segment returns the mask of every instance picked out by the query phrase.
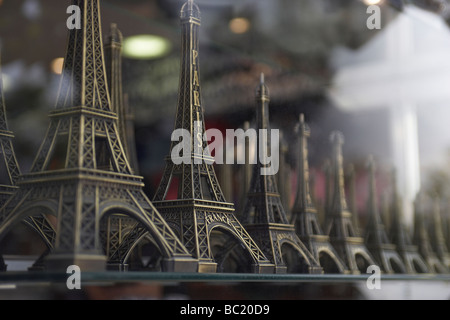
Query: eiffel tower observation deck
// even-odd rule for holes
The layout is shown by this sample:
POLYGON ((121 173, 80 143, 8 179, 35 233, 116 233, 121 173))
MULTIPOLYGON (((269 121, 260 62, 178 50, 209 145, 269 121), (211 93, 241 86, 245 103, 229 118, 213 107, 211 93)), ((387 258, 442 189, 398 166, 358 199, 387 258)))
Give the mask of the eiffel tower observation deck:
POLYGON ((4 236, 17 222, 29 217, 51 215, 56 217, 56 233, 51 252, 43 261, 49 270, 65 270, 70 265, 77 265, 83 270, 104 270, 107 264, 125 266, 134 242, 147 231, 162 257, 161 269, 169 271, 195 271, 196 262, 150 202, 143 191, 142 177, 133 175, 128 159, 124 151, 117 124, 117 114, 112 110, 105 67, 101 26, 99 0, 73 0, 72 4, 80 7, 81 29, 74 28, 69 30, 67 48, 55 110, 50 113, 50 125, 30 171, 17 181, 18 190, 0 211, 0 238, 4 236))
POLYGON ((213 165, 214 158, 210 156, 208 144, 202 137, 205 131, 204 112, 204 106, 201 96, 200 73, 199 36, 199 29, 201 25, 201 14, 198 6, 193 1, 189 0, 183 6, 181 10, 181 26, 182 30, 181 49, 181 72, 174 132, 178 130, 185 132, 187 136, 183 141, 172 141, 170 148, 170 157, 166 157, 166 166, 160 183, 153 200, 155 205, 192 255, 199 260, 198 272, 210 272, 223 271, 224 266, 231 263, 224 261, 223 257, 230 257, 229 251, 233 248, 243 248, 243 253, 234 256, 237 260, 241 259, 245 261, 234 261, 237 270, 259 273, 273 273, 273 266, 235 216, 233 204, 226 201, 218 181, 213 165), (213 238, 218 232, 229 237, 219 245, 220 249, 213 252, 213 238), (179 156, 179 145, 186 147, 183 156, 179 156), (175 197, 171 198, 171 191, 176 193, 175 197))

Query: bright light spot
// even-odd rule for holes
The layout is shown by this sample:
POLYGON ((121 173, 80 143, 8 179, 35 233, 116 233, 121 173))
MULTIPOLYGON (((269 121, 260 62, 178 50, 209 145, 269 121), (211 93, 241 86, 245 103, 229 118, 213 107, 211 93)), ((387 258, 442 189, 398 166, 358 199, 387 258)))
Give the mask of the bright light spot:
POLYGON ((230 21, 229 26, 230 30, 234 33, 239 34, 243 34, 249 31, 250 27, 250 21, 246 18, 235 18, 230 21))
POLYGON ((12 87, 13 85, 11 78, 8 74, 3 73, 2 76, 2 81, 4 93, 5 92, 9 91, 12 87))
POLYGON ((377 5, 381 3, 383 1, 381 0, 363 0, 363 2, 367 5, 377 5))
POLYGON ((137 35, 125 39, 123 47, 123 55, 128 58, 137 59, 152 59, 161 57, 169 53, 172 47, 170 41, 162 37, 153 35, 137 35))
POLYGON ((54 74, 58 74, 58 75, 62 74, 64 62, 64 58, 55 58, 51 63, 51 70, 54 74))

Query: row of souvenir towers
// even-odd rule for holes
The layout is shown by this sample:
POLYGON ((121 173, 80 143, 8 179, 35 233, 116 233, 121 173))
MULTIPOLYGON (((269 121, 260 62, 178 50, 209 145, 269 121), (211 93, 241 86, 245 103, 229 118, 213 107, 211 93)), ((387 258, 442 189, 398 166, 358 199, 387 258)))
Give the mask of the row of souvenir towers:
MULTIPOLYGON (((318 200, 310 190, 309 186, 310 182, 305 171, 309 171, 303 162, 307 160, 308 151, 304 144, 298 144, 297 188, 296 197, 312 198, 312 202, 307 204, 303 211, 312 213, 320 224, 318 230, 302 231, 296 230, 299 237, 307 245, 323 236, 328 237, 331 244, 336 247, 351 246, 356 242, 359 249, 370 251, 369 255, 373 257, 373 262, 385 269, 384 265, 394 251, 407 264, 413 267, 405 268, 391 268, 393 272, 416 273, 445 273, 450 272, 450 255, 448 251, 450 244, 450 218, 440 210, 439 200, 432 201, 432 205, 428 206, 422 197, 415 204, 415 218, 413 231, 404 226, 401 207, 401 200, 396 191, 394 182, 392 203, 390 210, 381 210, 385 214, 381 214, 378 208, 373 161, 368 171, 368 208, 365 216, 367 220, 363 224, 358 218, 356 213, 355 184, 353 180, 350 186, 352 193, 349 197, 349 206, 347 206, 344 185, 342 150, 342 141, 333 141, 341 148, 338 154, 333 154, 333 163, 326 169, 325 198, 324 205, 320 206, 318 200), (331 219, 335 225, 341 225, 342 229, 334 234, 327 224, 331 219)), ((6 201, 11 194, 9 187, 13 187, 20 173, 16 159, 11 162, 11 154, 15 158, 11 144, 12 133, 10 133, 7 125, 5 107, 2 93, 0 121, 0 130, 6 134, 0 136, 3 148, 3 159, 8 169, 10 185, 5 187, 6 192, 2 193, 2 200, 6 201)), ((295 225, 295 221, 301 220, 295 213, 295 208, 291 208, 290 203, 292 192, 290 186, 291 174, 286 167, 285 159, 282 155, 280 163, 280 171, 277 176, 278 186, 286 213, 290 221, 295 225)), ((239 202, 240 211, 248 190, 250 186, 250 171, 248 167, 240 172, 243 180, 243 188, 242 197, 239 202)), ((230 182, 229 167, 225 166, 217 166, 221 180, 222 189, 227 190, 230 182)), ((131 135, 123 134, 124 140, 128 140, 125 144, 130 148, 134 147, 135 139, 130 139, 131 135)), ((338 249, 337 251, 343 261, 347 261, 347 251, 338 249)), ((120 118, 129 116, 130 109, 118 111, 120 118)), ((361 264, 358 267, 362 273, 366 273, 367 265, 361 264)), ((134 157, 133 152, 128 152, 129 157, 134 157)), ((302 116, 299 126, 304 125, 302 116)), ((299 140, 306 138, 299 136, 299 140)))

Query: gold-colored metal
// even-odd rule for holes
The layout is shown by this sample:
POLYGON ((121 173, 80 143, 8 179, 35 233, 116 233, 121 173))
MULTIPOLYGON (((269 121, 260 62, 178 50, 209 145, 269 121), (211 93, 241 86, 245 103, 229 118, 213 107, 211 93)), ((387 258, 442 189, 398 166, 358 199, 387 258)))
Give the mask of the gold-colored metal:
POLYGON ((332 132, 331 139, 333 146, 332 172, 333 176, 333 192, 329 209, 326 213, 326 218, 324 231, 330 238, 331 244, 333 245, 341 259, 346 263, 346 265, 351 272, 357 274, 362 273, 366 273, 368 266, 375 265, 375 261, 365 245, 364 240, 353 226, 352 219, 352 214, 348 208, 345 194, 342 147, 344 142, 344 138, 341 132, 332 132))
MULTIPOLYGON (((215 173, 207 142, 202 140, 202 136, 205 131, 203 106, 201 96, 199 57, 199 30, 201 23, 199 7, 192 1, 188 0, 181 9, 181 25, 182 31, 180 84, 175 125, 175 130, 182 129, 189 133, 190 140, 189 144, 190 150, 188 163, 175 164, 171 157, 167 158, 164 173, 153 200, 154 204, 177 234, 191 254, 199 261, 198 272, 211 272, 222 271, 233 248, 242 247, 243 253, 249 261, 243 263, 249 265, 240 267, 252 272, 261 273, 273 272, 273 266, 267 259, 261 250, 235 216, 233 204, 226 201, 215 173), (226 242, 220 241, 216 243, 211 239, 220 231, 229 237, 226 242), (170 194, 173 190, 176 195, 170 201, 170 194)), ((178 142, 172 142, 170 149, 170 155, 178 142)), ((244 256, 234 257, 239 260, 244 256)), ((238 260, 237 264, 242 265, 238 260)))
POLYGON ((301 241, 305 244, 316 260, 324 270, 325 273, 348 273, 349 271, 344 263, 338 255, 334 247, 331 245, 329 236, 324 234, 318 219, 318 213, 311 196, 310 189, 310 184, 307 140, 310 136, 310 129, 305 121, 303 113, 301 114, 297 128, 298 142, 297 192, 295 202, 292 211, 292 222, 301 241))
POLYGON ((385 273, 406 273, 406 268, 400 256, 396 250, 396 246, 389 242, 387 234, 379 212, 376 189, 375 174, 375 165, 373 157, 371 155, 368 160, 369 182, 369 190, 368 209, 369 221, 366 228, 365 239, 366 245, 381 269, 385 273))
POLYGON ((75 264, 83 270, 104 270, 107 262, 121 266, 125 265, 136 236, 142 230, 147 231, 154 241, 163 259, 161 269, 169 271, 194 271, 197 265, 195 261, 142 191, 142 177, 134 176, 123 147, 117 124, 117 115, 112 109, 106 76, 101 27, 99 0, 75 0, 71 3, 81 8, 81 29, 69 30, 67 49, 55 111, 51 112, 49 128, 29 173, 21 177, 16 184, 20 187, 0 211, 0 237, 4 236, 12 226, 24 218, 45 215, 57 216, 57 230, 53 248, 44 261, 49 269, 66 270, 67 266, 75 264), (126 232, 106 226, 112 218, 119 219, 123 217, 134 219, 137 225, 126 232), (110 230, 105 234, 101 233, 103 229, 110 230))

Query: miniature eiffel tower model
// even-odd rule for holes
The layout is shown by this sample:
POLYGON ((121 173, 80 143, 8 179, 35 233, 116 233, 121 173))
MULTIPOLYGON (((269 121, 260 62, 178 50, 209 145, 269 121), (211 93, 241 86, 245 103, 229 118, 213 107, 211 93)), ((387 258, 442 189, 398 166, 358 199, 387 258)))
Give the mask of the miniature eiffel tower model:
MULTIPOLYGON (((14 138, 14 134, 9 129, 7 121, 5 104, 3 90, 3 77, 1 69, 1 60, 0 62, 0 141, 1 147, 0 151, 2 155, 1 159, 3 170, 2 184, 0 186, 0 207, 4 205, 8 199, 12 196, 17 189, 15 185, 20 174, 20 170, 14 150, 12 141, 14 138)), ((0 271, 6 271, 6 266, 2 256, 0 254, 0 271)))
POLYGON ((134 174, 138 174, 138 166, 134 128, 134 113, 131 107, 128 103, 127 98, 123 91, 122 78, 122 54, 123 36, 116 24, 111 24, 111 28, 110 33, 105 43, 105 57, 106 69, 111 101, 112 111, 116 113, 118 117, 118 128, 120 137, 123 144, 124 151, 129 161, 130 166, 134 174))
POLYGON ((366 272, 368 266, 375 264, 374 260, 364 243, 364 240, 355 229, 352 222, 352 214, 348 208, 345 196, 343 164, 342 146, 345 140, 341 132, 333 132, 331 136, 331 141, 333 145, 332 171, 333 177, 333 194, 329 210, 326 214, 326 218, 324 231, 330 238, 331 243, 339 254, 340 258, 344 261, 351 272, 357 274, 366 272))
MULTIPOLYGON (((20 177, 21 173, 20 167, 17 160, 13 145, 14 134, 9 129, 6 114, 6 110, 3 92, 3 85, 1 69, 1 63, 0 65, 0 137, 1 149, 4 171, 6 177, 2 177, 2 178, 6 184, 0 186, 0 207, 3 207, 6 203, 14 194, 18 189, 16 184, 20 177)), ((55 232, 52 225, 46 216, 42 215, 25 218, 22 222, 36 232, 41 238, 48 249, 43 255, 47 254, 49 249, 53 248, 55 237, 55 232)), ((0 262, 0 270, 6 270, 6 265, 2 262, 0 262)))
POLYGON ((430 225, 429 229, 429 233, 431 240, 432 247, 434 251, 440 260, 447 269, 450 269, 450 254, 448 251, 444 234, 440 206, 440 200, 437 196, 433 202, 433 219, 430 225))
MULTIPOLYGON (((323 273, 323 269, 296 234, 294 225, 289 224, 278 190, 276 178, 274 174, 263 174, 262 169, 268 169, 268 165, 263 164, 259 161, 253 168, 252 178, 245 208, 243 214, 243 222, 248 231, 261 247, 265 254, 275 265, 275 273, 282 273, 291 272, 300 273, 323 273), (297 266, 289 266, 287 261, 283 258, 282 247, 286 244, 293 248, 298 256, 301 258, 297 266)), ((256 100, 256 119, 259 136, 256 150, 256 154, 272 154, 271 145, 271 134, 269 116, 269 92, 264 82, 264 76, 262 75, 260 84, 257 91, 256 100), (267 131, 266 142, 261 134, 262 131, 267 131), (261 153, 261 148, 266 148, 267 152, 261 153)))
POLYGON ((414 228, 414 232, 413 243, 418 246, 419 252, 426 262, 430 269, 429 272, 442 273, 448 273, 447 267, 441 262, 436 254, 432 248, 427 226, 425 219, 425 214, 426 210, 424 210, 425 205, 424 202, 424 195, 420 193, 417 197, 415 205, 414 228))
POLYGON ((0 141, 1 147, 0 151, 2 154, 1 161, 2 159, 2 167, 4 168, 2 180, 4 180, 0 186, 0 206, 1 208, 14 193, 17 190, 16 183, 21 173, 19 165, 15 154, 12 140, 14 139, 14 134, 9 129, 7 121, 5 104, 3 90, 3 84, 1 68, 1 62, 0 65, 0 141))
POLYGON ((175 124, 175 130, 180 130, 189 135, 186 154, 183 160, 178 157, 180 151, 176 151, 179 145, 173 141, 170 150, 171 157, 166 158, 166 165, 162 179, 153 199, 154 204, 179 236, 182 242, 193 256, 199 260, 198 272, 216 272, 218 263, 213 255, 210 243, 211 232, 216 228, 229 234, 242 246, 249 257, 252 272, 259 273, 273 273, 273 266, 266 257, 235 216, 233 204, 226 201, 219 184, 213 166, 214 159, 209 154, 209 148, 206 142, 201 139, 205 130, 204 115, 201 94, 199 63, 199 30, 201 22, 199 7, 190 0, 183 5, 181 12, 182 40, 181 70, 178 103, 175 124), (176 199, 170 200, 168 194, 172 186, 176 187, 177 193, 176 199))
POLYGON ((369 180, 369 190, 368 209, 369 221, 366 228, 365 241, 367 247, 384 273, 406 273, 406 268, 394 245, 389 242, 385 227, 381 219, 376 198, 375 166, 373 157, 370 157, 368 162, 369 180))
POLYGON ((70 265, 77 265, 83 270, 105 270, 107 259, 119 256, 117 262, 123 263, 138 234, 144 230, 150 234, 163 257, 162 269, 169 271, 195 271, 196 262, 153 206, 143 192, 142 177, 134 176, 124 152, 117 127, 117 115, 112 111, 106 76, 101 33, 100 8, 99 0, 75 0, 71 3, 81 8, 82 28, 69 30, 68 46, 55 110, 51 112, 49 128, 29 174, 24 175, 17 184, 20 188, 0 211, 0 238, 15 224, 26 217, 43 214, 55 215, 58 221, 55 246, 44 262, 50 270, 65 270, 70 265), (120 222, 122 218, 135 220, 136 226, 126 232, 108 224, 106 239, 109 252, 104 253, 102 242, 101 225, 108 221, 120 222))
POLYGON ((310 190, 309 177, 308 149, 307 140, 310 135, 310 129, 304 120, 304 116, 302 113, 297 129, 299 146, 298 144, 299 155, 298 157, 297 180, 298 182, 295 202, 292 211, 292 221, 295 226, 296 231, 300 239, 307 247, 324 270, 325 273, 348 273, 347 267, 339 257, 330 242, 329 236, 324 234, 318 220, 317 210, 311 198, 310 190))
POLYGON ((403 261, 406 268, 407 273, 411 274, 420 273, 429 273, 429 267, 420 254, 419 254, 417 246, 413 245, 407 229, 403 222, 402 202, 397 190, 397 185, 395 175, 393 172, 392 176, 393 180, 392 219, 391 228, 389 233, 391 238, 391 243, 396 244, 396 249, 403 261))

